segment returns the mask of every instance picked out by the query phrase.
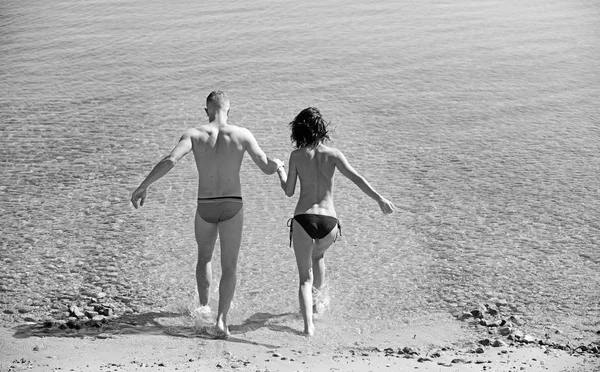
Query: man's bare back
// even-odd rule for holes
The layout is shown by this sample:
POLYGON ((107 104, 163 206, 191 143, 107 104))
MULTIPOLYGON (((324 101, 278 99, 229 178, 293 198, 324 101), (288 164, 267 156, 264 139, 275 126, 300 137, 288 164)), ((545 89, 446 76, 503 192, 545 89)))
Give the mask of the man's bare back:
MULTIPOLYGON (((199 176, 198 187, 198 197, 241 196, 241 183, 239 174, 244 154, 249 148, 252 155, 254 138, 249 130, 233 125, 212 122, 190 130, 184 135, 189 135, 199 176)), ((260 158, 262 154, 254 154, 260 158)))

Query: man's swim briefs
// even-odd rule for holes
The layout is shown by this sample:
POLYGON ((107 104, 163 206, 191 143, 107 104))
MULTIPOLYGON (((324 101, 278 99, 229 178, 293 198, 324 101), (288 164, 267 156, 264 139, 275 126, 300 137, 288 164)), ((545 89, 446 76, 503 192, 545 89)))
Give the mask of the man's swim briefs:
POLYGON ((227 197, 220 197, 198 198, 197 201, 198 205, 197 212, 204 222, 213 223, 226 221, 232 218, 239 213, 243 206, 242 196, 229 196, 227 197))

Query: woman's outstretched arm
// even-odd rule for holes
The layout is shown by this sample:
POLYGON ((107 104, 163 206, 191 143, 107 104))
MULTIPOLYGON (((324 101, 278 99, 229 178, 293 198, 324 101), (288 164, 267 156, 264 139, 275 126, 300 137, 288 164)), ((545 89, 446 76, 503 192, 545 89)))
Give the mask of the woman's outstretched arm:
POLYGON ((382 196, 370 185, 368 181, 357 172, 349 163, 341 151, 338 150, 335 157, 336 161, 336 166, 339 171, 356 185, 367 195, 376 201, 384 214, 388 214, 394 212, 394 205, 388 200, 382 196))

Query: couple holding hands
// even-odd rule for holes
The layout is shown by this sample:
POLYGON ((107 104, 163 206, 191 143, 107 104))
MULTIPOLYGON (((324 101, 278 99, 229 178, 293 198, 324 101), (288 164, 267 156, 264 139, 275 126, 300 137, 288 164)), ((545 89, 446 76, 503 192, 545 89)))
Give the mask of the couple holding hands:
POLYGON ((294 249, 299 275, 299 301, 304 323, 304 333, 311 336, 314 332, 313 311, 318 309, 313 304, 313 292, 318 293, 326 286, 324 254, 341 232, 333 202, 333 178, 336 169, 355 184, 367 195, 376 201, 383 213, 388 214, 394 210, 393 204, 376 192, 373 188, 349 163, 341 151, 323 144, 329 139, 327 125, 318 109, 312 107, 302 110, 290 124, 292 143, 296 149, 290 154, 288 171, 281 160, 267 158, 249 129, 227 124, 230 103, 226 94, 221 91, 212 91, 207 98, 205 110, 208 116, 209 123, 186 131, 168 156, 160 160, 132 195, 131 200, 134 207, 143 206, 149 186, 168 173, 183 156, 192 150, 199 175, 197 212, 195 216, 195 235, 198 246, 198 257, 196 275, 200 305, 207 309, 212 273, 211 263, 217 236, 220 238, 222 275, 219 286, 219 300, 215 331, 219 337, 229 337, 227 317, 236 286, 236 270, 243 229, 243 202, 241 194, 240 170, 244 153, 248 152, 255 164, 267 175, 277 173, 283 190, 289 198, 295 193, 297 179, 300 179, 300 195, 292 218, 288 224, 290 228, 290 243, 294 249))

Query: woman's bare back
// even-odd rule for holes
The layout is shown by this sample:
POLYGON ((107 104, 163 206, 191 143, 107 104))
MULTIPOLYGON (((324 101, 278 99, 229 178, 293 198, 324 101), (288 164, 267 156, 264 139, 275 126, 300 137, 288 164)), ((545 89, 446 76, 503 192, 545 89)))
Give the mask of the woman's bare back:
POLYGON ((334 178, 337 150, 333 148, 321 144, 314 148, 301 148, 296 150, 292 153, 290 158, 291 162, 296 169, 300 183, 300 196, 296 207, 295 214, 308 213, 336 216, 333 199, 334 178))

